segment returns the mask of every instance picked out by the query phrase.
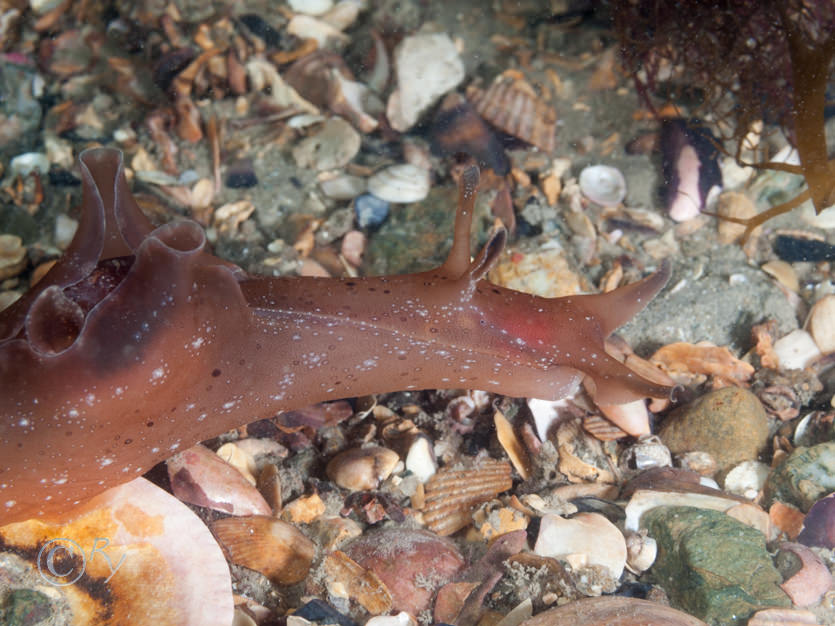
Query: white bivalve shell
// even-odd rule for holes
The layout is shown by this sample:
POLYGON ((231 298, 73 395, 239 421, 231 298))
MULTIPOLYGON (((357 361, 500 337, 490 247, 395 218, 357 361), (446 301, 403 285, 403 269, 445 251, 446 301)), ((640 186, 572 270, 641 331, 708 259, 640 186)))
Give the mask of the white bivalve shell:
POLYGON ((384 169, 371 176, 368 180, 368 191, 381 199, 395 203, 407 203, 421 201, 427 196, 430 186, 429 171, 410 164, 397 164, 384 169))
POLYGON ((625 197, 627 189, 625 179, 620 171, 616 168, 604 165, 594 165, 584 168, 581 172, 579 178, 580 189, 585 196, 594 202, 603 206, 615 206, 621 203, 625 197))

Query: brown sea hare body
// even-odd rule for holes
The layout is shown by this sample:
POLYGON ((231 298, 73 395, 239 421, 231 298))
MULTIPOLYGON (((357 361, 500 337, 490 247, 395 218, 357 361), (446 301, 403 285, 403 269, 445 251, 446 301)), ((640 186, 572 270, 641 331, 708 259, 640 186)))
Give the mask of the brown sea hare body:
POLYGON ((469 231, 478 171, 469 170, 462 181, 453 248, 443 266, 421 274, 345 279, 253 277, 208 252, 202 228, 188 220, 153 228, 136 206, 124 179, 121 152, 98 148, 82 154, 83 212, 77 234, 65 255, 33 290, 0 315, 0 524, 55 512, 141 474, 176 451, 243 423, 326 400, 398 390, 455 387, 479 388, 516 396, 559 398, 583 379, 598 402, 609 404, 642 397, 666 395, 667 388, 646 381, 606 354, 603 339, 645 306, 670 277, 668 265, 644 280, 607 294, 546 299, 504 289, 482 280, 502 249, 505 230, 497 228, 475 260, 470 261, 469 231))

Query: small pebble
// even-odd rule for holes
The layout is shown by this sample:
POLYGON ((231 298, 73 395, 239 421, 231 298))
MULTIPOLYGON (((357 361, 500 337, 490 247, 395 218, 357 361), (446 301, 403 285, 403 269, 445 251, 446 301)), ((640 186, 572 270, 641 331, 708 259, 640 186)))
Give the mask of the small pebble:
POLYGON ((691 404, 677 410, 665 420, 659 431, 659 436, 675 455, 696 450, 708 452, 716 459, 720 469, 726 470, 743 461, 754 460, 765 447, 768 440, 768 420, 765 410, 757 397, 749 391, 738 387, 726 387, 706 394, 691 404))
POLYGON ((354 201, 354 208, 356 213, 358 225, 362 228, 372 228, 378 226, 384 222, 388 215, 390 206, 388 202, 372 194, 364 194, 357 197, 354 201))

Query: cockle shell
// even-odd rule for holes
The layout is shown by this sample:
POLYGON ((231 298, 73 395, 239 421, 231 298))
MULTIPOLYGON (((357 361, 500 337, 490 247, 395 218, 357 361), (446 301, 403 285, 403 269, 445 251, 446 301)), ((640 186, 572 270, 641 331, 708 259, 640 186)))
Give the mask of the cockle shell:
POLYGON ((553 151, 555 146, 556 111, 536 95, 532 87, 522 79, 507 75, 499 75, 486 91, 475 87, 468 88, 467 96, 481 116, 501 131, 518 138, 547 152, 553 151))
POLYGON ((454 470, 444 469, 430 478, 426 485, 426 502, 423 512, 424 520, 428 527, 436 533, 443 536, 449 535, 466 526, 472 521, 472 512, 480 504, 490 500, 500 493, 512 487, 510 464, 504 462, 486 461, 479 468, 468 470, 454 470))
POLYGON ((617 206, 623 201, 627 191, 625 178, 617 168, 605 165, 593 165, 585 168, 580 172, 579 183, 583 195, 594 202, 603 206, 617 206))
POLYGON ((291 524, 268 516, 257 515, 248 517, 231 517, 215 520, 209 526, 231 561, 264 574, 278 585, 286 585, 298 583, 307 576, 316 550, 315 544, 291 524))
POLYGON ((377 172, 368 179, 368 190, 378 198, 395 203, 408 203, 423 200, 428 194, 430 187, 429 172, 423 169, 410 164, 398 164, 386 168, 377 172))
POLYGON ((399 461, 399 455, 392 450, 379 446, 369 446, 361 448, 351 448, 336 455, 328 464, 326 470, 328 477, 341 487, 354 491, 377 489, 381 481, 385 480, 392 472, 399 461))

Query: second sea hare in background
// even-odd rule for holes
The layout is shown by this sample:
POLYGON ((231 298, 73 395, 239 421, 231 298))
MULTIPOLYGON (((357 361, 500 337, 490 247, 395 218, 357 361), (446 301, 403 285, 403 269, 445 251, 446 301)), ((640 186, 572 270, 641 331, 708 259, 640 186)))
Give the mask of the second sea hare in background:
POLYGON ((694 0, 672 3, 661 0, 617 0, 612 6, 615 27, 621 43, 621 57, 627 71, 634 77, 638 90, 650 107, 662 101, 661 92, 674 102, 693 101, 699 105, 691 113, 714 120, 714 129, 728 145, 735 145, 734 156, 741 161, 745 137, 759 121, 782 128, 798 152, 800 166, 766 161, 755 166, 802 175, 808 186, 801 194, 746 221, 747 232, 773 217, 789 211, 811 198, 817 214, 835 203, 835 162, 828 158, 824 125, 827 87, 830 83, 835 46, 835 3, 829 0, 718 0, 710 3, 694 0))

